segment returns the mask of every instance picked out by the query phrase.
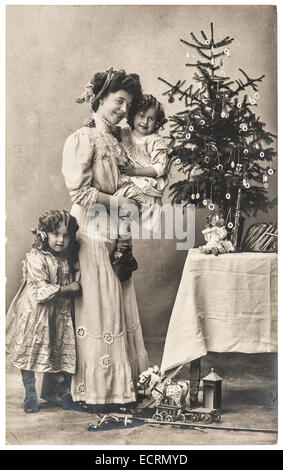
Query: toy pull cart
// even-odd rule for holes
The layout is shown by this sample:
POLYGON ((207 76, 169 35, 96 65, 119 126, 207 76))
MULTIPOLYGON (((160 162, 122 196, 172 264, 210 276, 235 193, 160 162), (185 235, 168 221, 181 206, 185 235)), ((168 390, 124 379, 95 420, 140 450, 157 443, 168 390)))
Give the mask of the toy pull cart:
POLYGON ((186 397, 189 391, 190 381, 173 381, 164 376, 161 380, 159 369, 155 365, 154 368, 149 368, 141 374, 139 384, 141 386, 150 388, 151 395, 155 402, 155 410, 152 419, 157 422, 176 423, 176 422, 183 423, 198 422, 202 421, 208 424, 215 422, 221 421, 221 386, 222 378, 217 375, 212 368, 208 376, 203 379, 204 399, 203 407, 195 408, 191 408, 186 405, 186 397))

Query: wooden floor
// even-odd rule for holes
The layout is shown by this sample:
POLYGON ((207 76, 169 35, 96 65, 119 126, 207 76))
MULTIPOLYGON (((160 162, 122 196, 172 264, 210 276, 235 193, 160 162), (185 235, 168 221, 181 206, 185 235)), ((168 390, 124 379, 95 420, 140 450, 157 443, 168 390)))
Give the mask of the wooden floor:
MULTIPOLYGON (((240 446, 265 445, 275 444, 277 440, 277 434, 272 433, 202 429, 204 430, 174 428, 167 426, 153 426, 149 424, 145 424, 134 427, 95 432, 88 432, 88 424, 96 422, 97 416, 91 413, 83 413, 71 411, 67 411, 43 401, 40 404, 41 408, 39 412, 33 415, 26 415, 21 407, 24 398, 24 394, 19 371, 9 368, 7 372, 6 427, 6 446, 18 446, 29 445, 38 446, 79 446, 100 446, 104 445, 115 446, 145 446, 172 445, 193 446, 215 445, 240 446)), ((223 379, 223 395, 222 402, 223 412, 221 426, 237 428, 277 429, 277 367, 275 354, 259 354, 255 355, 210 353, 202 360, 201 377, 205 376, 212 366, 223 379)), ((163 344, 148 343, 147 347, 152 364, 160 364, 163 344)), ((185 378, 189 374, 186 366, 181 371, 180 376, 185 378)), ((40 389, 41 377, 37 376, 38 391, 40 389)), ((202 402, 202 390, 200 390, 199 401, 202 402)))

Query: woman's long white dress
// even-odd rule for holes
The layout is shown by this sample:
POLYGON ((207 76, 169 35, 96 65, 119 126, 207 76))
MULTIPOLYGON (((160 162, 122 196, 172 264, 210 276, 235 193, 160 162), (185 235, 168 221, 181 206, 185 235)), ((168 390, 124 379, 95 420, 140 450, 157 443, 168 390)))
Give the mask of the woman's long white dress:
POLYGON ((147 353, 145 349, 139 317, 134 286, 132 279, 121 284, 110 262, 110 256, 115 247, 116 240, 110 237, 110 214, 104 217, 105 225, 101 224, 101 216, 94 211, 98 208, 95 204, 99 190, 105 193, 114 194, 118 186, 118 176, 117 161, 123 149, 113 135, 105 131, 101 122, 96 118, 96 127, 82 127, 67 138, 63 153, 63 173, 68 191, 73 202, 71 212, 76 218, 80 228, 76 236, 80 246, 79 256, 81 275, 82 295, 75 300, 75 326, 77 349, 77 365, 76 372, 72 379, 72 396, 75 401, 84 401, 89 404, 128 403, 136 400, 136 385, 139 373, 148 367, 147 353))

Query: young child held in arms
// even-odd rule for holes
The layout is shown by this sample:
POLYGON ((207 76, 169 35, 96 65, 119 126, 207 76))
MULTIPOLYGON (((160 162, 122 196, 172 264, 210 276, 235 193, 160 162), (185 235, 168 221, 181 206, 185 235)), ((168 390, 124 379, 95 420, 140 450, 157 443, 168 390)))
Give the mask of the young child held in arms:
MULTIPOLYGON (((166 142, 157 132, 166 122, 165 115, 161 104, 153 95, 143 95, 142 99, 135 107, 131 108, 128 117, 128 122, 131 128, 122 129, 122 144, 126 152, 128 161, 124 165, 120 166, 121 177, 119 183, 119 188, 115 195, 126 197, 135 201, 143 212, 143 221, 147 220, 151 222, 151 229, 155 231, 159 222, 161 200, 164 190, 168 183, 166 172, 168 160, 168 151, 166 142)), ((131 243, 129 239, 127 212, 124 213, 122 208, 119 213, 120 222, 118 239, 116 249, 114 253, 114 264, 119 264, 131 243)))
POLYGON ((35 386, 35 372, 47 372, 55 374, 56 387, 62 399, 62 405, 64 409, 76 409, 77 405, 73 402, 68 386, 66 373, 75 374, 76 361, 75 338, 73 324, 73 300, 72 295, 80 292, 80 284, 73 280, 78 271, 77 262, 78 247, 75 238, 76 233, 79 228, 75 218, 64 210, 51 210, 40 216, 38 227, 32 230, 35 235, 35 242, 32 248, 26 255, 23 265, 23 282, 7 313, 7 351, 8 357, 13 365, 21 370, 22 379, 25 389, 24 411, 29 414, 39 411, 38 398, 35 386))

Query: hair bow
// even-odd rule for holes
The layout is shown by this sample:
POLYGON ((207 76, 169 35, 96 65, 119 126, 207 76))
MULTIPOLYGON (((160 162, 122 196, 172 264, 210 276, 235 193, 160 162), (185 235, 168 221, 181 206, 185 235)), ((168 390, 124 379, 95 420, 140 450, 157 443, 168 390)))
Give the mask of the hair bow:
POLYGON ((93 90, 94 84, 93 84, 89 82, 86 86, 84 91, 80 97, 76 99, 76 102, 81 104, 82 103, 87 102, 87 103, 91 102, 92 103, 100 98, 105 91, 109 85, 115 74, 115 72, 112 67, 111 67, 106 70, 107 75, 104 84, 100 91, 96 94, 93 93, 93 90))
POLYGON ((47 235, 45 231, 40 230, 36 227, 34 228, 32 228, 31 231, 34 235, 39 236, 42 240, 43 242, 47 237, 47 235))

